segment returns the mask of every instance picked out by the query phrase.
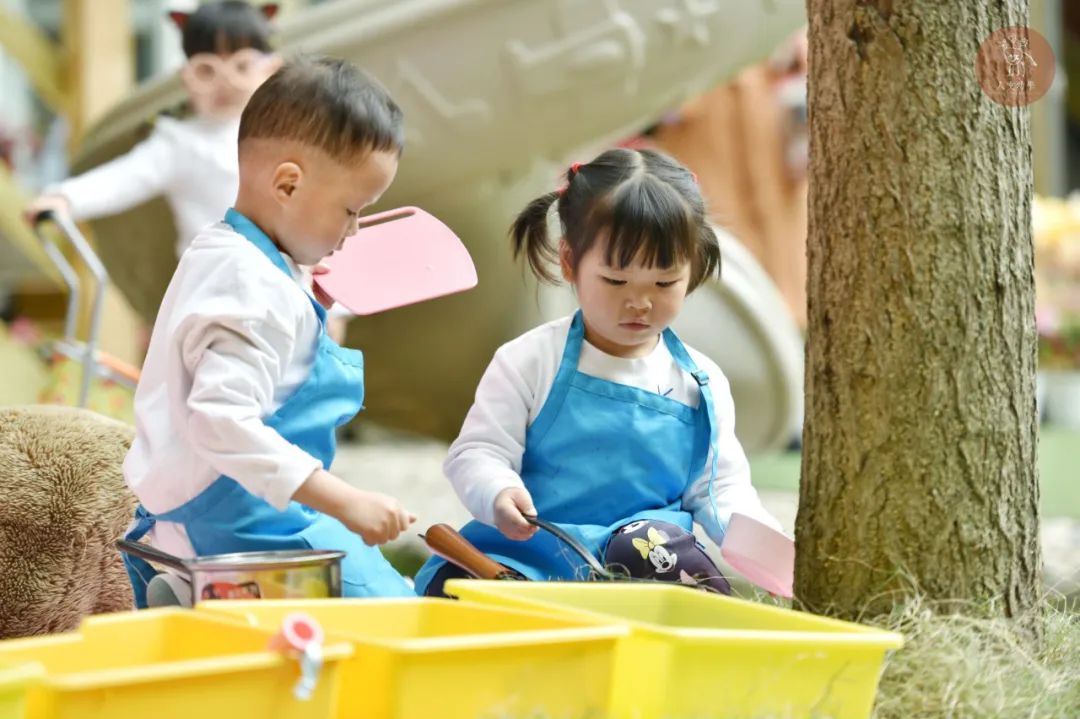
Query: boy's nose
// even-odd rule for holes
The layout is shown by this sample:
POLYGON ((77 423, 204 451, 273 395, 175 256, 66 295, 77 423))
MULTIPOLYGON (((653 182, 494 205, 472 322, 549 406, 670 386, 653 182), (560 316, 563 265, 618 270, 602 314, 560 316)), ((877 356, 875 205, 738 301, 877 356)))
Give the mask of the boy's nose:
POLYGON ((344 233, 338 244, 336 249, 341 249, 346 239, 347 239, 358 232, 359 226, 358 218, 352 218, 346 228, 344 233))

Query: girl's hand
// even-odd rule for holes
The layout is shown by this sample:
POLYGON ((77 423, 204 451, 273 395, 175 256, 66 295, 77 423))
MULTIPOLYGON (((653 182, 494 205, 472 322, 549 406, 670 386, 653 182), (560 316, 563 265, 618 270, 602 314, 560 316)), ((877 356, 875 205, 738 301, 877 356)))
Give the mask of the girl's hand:
POLYGON ((530 495, 524 488, 512 487, 502 490, 496 497, 494 504, 494 511, 496 527, 507 537, 514 540, 523 541, 532 537, 536 532, 538 528, 527 521, 523 515, 536 515, 537 513, 530 495))
POLYGON ((312 267, 311 271, 312 275, 312 289, 315 299, 327 310, 331 309, 336 301, 324 291, 314 279, 318 275, 327 273, 329 269, 326 265, 321 263, 312 267))

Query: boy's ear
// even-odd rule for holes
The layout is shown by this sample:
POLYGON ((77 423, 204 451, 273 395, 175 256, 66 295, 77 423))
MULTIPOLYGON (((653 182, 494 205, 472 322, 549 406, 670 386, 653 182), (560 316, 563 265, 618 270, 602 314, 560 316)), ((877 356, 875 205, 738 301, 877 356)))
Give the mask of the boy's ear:
POLYGON ((268 3, 259 7, 260 12, 262 13, 267 20, 273 20, 280 10, 280 6, 276 3, 268 3))
POLYGON ((173 22, 181 32, 183 32, 190 16, 190 13, 179 11, 170 11, 169 16, 173 22))
POLYGON ((567 241, 564 238, 559 241, 559 254, 560 268, 562 276, 568 283, 574 283, 574 272, 572 251, 567 241))
POLYGON ((303 179, 303 171, 296 162, 287 161, 281 163, 275 168, 272 178, 272 188, 275 199, 282 204, 287 203, 303 179))

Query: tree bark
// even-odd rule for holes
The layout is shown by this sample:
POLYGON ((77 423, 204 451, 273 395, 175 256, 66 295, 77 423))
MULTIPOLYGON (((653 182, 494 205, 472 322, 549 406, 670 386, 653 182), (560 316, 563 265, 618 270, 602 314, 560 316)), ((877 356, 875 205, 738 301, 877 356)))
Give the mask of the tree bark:
POLYGON ((806 608, 845 617, 887 612, 899 598, 915 593, 934 600, 999 600, 1000 612, 1013 617, 1036 603, 1041 561, 1038 539, 1037 420, 1035 405, 1036 347, 1031 223, 1032 175, 1028 109, 1001 106, 982 93, 974 71, 979 46, 995 29, 1027 23, 1027 0, 808 0, 810 51, 810 189, 809 193, 807 395, 797 540, 796 594, 806 608))

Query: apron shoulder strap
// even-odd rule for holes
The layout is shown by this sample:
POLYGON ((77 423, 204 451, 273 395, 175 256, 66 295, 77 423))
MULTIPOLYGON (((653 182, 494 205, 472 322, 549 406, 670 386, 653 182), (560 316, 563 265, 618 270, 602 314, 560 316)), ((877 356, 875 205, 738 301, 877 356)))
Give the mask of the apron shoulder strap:
POLYGON ((669 327, 664 332, 664 341, 679 367, 692 376, 698 385, 701 399, 699 407, 704 427, 700 434, 700 439, 696 447, 689 482, 694 481, 699 473, 705 469, 705 465, 710 455, 712 460, 708 468, 709 497, 715 520, 719 521, 716 504, 713 494, 713 480, 716 475, 718 464, 718 439, 719 429, 715 417, 715 403, 708 373, 697 366, 684 345, 673 330, 669 327))
POLYGON ((550 428, 565 398, 578 365, 584 334, 584 325, 580 308, 575 314, 570 324, 561 360, 544 405, 530 428, 537 441, 545 435, 550 428))
MULTIPOLYGON (((232 229, 250 242, 278 268, 291 279, 295 276, 281 252, 260 227, 232 207, 226 213, 224 220, 232 229)), ((325 331, 327 313, 325 308, 308 292, 306 292, 320 323, 321 328, 325 331)))

